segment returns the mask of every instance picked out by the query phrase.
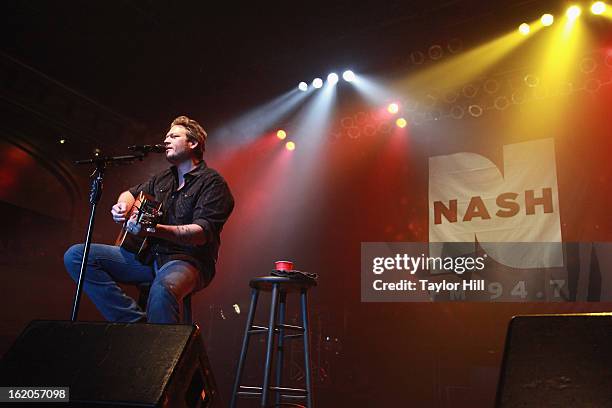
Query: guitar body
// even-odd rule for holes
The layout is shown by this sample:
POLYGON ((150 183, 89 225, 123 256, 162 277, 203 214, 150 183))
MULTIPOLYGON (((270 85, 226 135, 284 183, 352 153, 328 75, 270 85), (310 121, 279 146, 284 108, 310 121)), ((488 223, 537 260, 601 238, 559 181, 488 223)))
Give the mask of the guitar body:
MULTIPOLYGON (((156 202, 153 197, 143 192, 140 192, 128 214, 127 219, 129 219, 135 216, 137 223, 141 223, 145 228, 149 225, 154 225, 156 220, 161 216, 161 203, 156 202)), ((147 237, 139 237, 129 233, 127 230, 127 221, 126 220, 114 244, 136 254, 136 259, 145 264, 150 264, 153 260, 153 255, 149 250, 149 243, 147 237)))

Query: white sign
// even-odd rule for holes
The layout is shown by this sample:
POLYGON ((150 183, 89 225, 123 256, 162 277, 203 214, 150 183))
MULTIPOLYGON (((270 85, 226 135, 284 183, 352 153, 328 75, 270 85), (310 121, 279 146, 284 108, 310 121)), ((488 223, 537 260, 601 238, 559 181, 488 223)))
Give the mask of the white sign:
POLYGON ((559 205, 554 143, 552 138, 532 141, 503 146, 503 173, 491 160, 478 154, 466 152, 443 156, 437 156, 429 158, 429 242, 473 242, 477 240, 492 258, 505 265, 518 268, 555 267, 563 265, 559 205), (543 245, 526 246, 521 244, 520 254, 506 245, 486 245, 501 242, 520 242, 549 243, 542 252, 543 245))

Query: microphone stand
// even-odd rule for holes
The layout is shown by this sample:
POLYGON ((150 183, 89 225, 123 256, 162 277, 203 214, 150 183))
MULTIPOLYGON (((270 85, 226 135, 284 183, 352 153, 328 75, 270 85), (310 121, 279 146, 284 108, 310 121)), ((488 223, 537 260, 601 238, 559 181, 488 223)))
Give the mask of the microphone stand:
POLYGON ((90 159, 76 161, 75 164, 79 165, 90 164, 95 164, 96 168, 91 176, 91 184, 89 196, 89 200, 91 207, 89 221, 87 229, 84 252, 83 254, 77 287, 73 303, 71 321, 75 322, 77 319, 84 282, 84 277, 91 244, 96 208, 102 194, 103 180, 106 167, 109 164, 131 164, 134 160, 138 160, 142 161, 147 153, 137 153, 139 154, 110 157, 98 157, 90 159))

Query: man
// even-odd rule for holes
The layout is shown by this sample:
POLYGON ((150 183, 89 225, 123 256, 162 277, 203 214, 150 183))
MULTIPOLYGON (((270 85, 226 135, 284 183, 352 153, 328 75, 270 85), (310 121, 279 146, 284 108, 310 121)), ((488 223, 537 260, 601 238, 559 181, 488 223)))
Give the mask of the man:
MULTIPOLYGON (((184 296, 208 286, 214 275, 222 228, 233 210, 234 200, 225 180, 214 170, 208 167, 202 158, 207 134, 197 122, 185 116, 180 116, 173 121, 164 141, 166 158, 172 164, 170 168, 154 176, 149 180, 122 193, 110 211, 116 223, 125 223, 127 215, 140 191, 147 193, 162 203, 163 220, 150 231, 146 231, 132 219, 128 220, 127 229, 131 234, 149 237, 154 258, 153 265, 143 264, 136 259, 135 254, 117 246, 98 244, 91 245, 85 277, 84 290, 107 320, 125 322, 147 321, 153 323, 179 323, 179 303, 184 296), (152 282, 146 315, 139 307, 135 301, 118 286, 116 282, 129 283, 152 282)), ((68 249, 64 257, 65 266, 74 280, 78 280, 84 244, 77 244, 68 249)))

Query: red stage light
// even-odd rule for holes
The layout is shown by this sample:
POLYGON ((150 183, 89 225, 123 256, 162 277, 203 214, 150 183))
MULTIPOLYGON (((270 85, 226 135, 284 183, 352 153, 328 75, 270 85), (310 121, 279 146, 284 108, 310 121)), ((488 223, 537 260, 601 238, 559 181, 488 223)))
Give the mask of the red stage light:
POLYGON ((290 141, 288 142, 287 142, 285 146, 287 150, 291 151, 295 150, 296 146, 294 142, 290 141))

